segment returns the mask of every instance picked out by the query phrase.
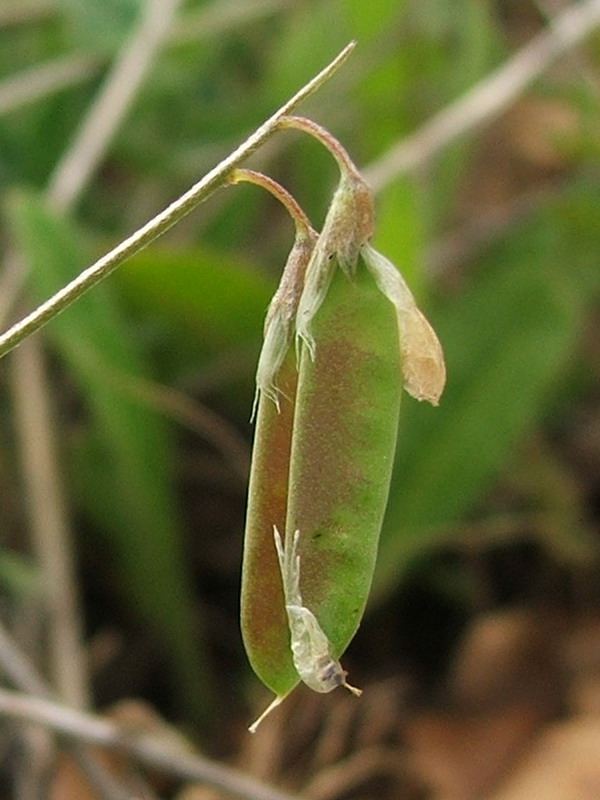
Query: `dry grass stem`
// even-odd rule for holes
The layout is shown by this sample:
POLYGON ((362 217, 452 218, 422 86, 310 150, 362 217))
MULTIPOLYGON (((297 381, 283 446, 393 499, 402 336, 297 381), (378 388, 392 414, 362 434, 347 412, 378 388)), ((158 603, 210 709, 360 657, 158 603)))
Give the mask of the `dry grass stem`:
POLYGON ((589 35, 600 23, 600 0, 587 0, 568 8, 553 19, 546 30, 537 36, 494 72, 478 83, 455 102, 435 115, 412 135, 404 139, 370 165, 364 172, 365 178, 375 191, 380 191, 400 176, 423 166, 458 137, 469 133, 497 116, 520 96, 526 88, 546 70, 550 65, 589 35))

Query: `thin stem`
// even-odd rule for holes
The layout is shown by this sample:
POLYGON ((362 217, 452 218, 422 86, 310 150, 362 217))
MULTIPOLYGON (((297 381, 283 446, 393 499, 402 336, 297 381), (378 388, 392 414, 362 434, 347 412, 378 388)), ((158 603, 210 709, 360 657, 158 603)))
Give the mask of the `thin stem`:
POLYGON ((97 57, 77 55, 63 57, 40 63, 13 76, 4 79, 0 84, 0 115, 14 110, 35 100, 81 82, 97 72, 100 63, 97 57))
POLYGON ((0 325, 4 325, 5 321, 9 319, 11 313, 16 306, 24 285, 27 272, 27 265, 23 255, 19 250, 13 248, 7 250, 4 256, 2 266, 0 273, 0 325))
POLYGON ((39 348, 27 346, 20 351, 19 357, 13 360, 12 380, 17 431, 20 447, 33 547, 43 580, 44 611, 48 619, 51 672, 59 696, 70 704, 80 708, 86 706, 89 696, 86 665, 81 644, 82 621, 80 617, 72 542, 72 537, 57 466, 59 462, 52 422, 53 416, 44 368, 43 356, 39 348))
POLYGON ((235 169, 229 177, 228 182, 232 184, 236 184, 240 182, 248 182, 260 186, 272 194, 286 209, 294 222, 297 234, 306 236, 310 235, 313 231, 310 221, 301 207, 292 195, 280 184, 265 174, 253 170, 245 169, 235 169))
MULTIPOLYGON (((87 676, 81 646, 82 624, 80 618, 71 531, 59 476, 57 446, 53 434, 52 413, 42 351, 38 342, 31 342, 14 361, 13 381, 18 428, 22 445, 24 475, 30 499, 31 529, 36 553, 44 580, 45 596, 48 606, 50 636, 49 640, 53 678, 62 699, 77 707, 86 706, 88 697, 87 676)), ((123 48, 75 139, 58 165, 46 190, 47 201, 63 212, 74 204, 103 156, 109 143, 155 59, 156 53, 167 33, 180 0, 150 0, 136 29, 123 48)))
POLYGON ((50 689, 34 667, 26 655, 12 638, 0 619, 0 671, 11 683, 22 691, 37 696, 50 698, 52 694, 50 689))
MULTIPOLYGON (((596 101, 600 98, 600 81, 595 67, 584 47, 574 48, 568 56, 567 64, 572 68, 574 73, 579 73, 585 80, 596 101)), ((535 0, 535 4, 547 24, 552 24, 554 19, 570 5, 566 0, 535 0)))
POLYGON ((74 710, 50 701, 0 689, 0 716, 45 726, 66 737, 91 744, 99 745, 127 753, 142 763, 185 780, 198 781, 246 800, 294 800, 294 796, 278 790, 240 772, 183 749, 176 749, 156 737, 131 733, 108 719, 74 710))
POLYGON ((109 142, 122 122, 126 111, 130 108, 141 84, 147 77, 150 66, 154 63, 156 54, 167 35, 181 0, 151 0, 143 5, 143 17, 133 36, 128 40, 107 77, 98 98, 88 113, 73 145, 69 147, 63 159, 59 162, 49 183, 47 193, 50 203, 62 209, 70 208, 80 195, 105 153, 109 142))
MULTIPOLYGON (((101 56, 66 55, 37 65, 5 78, 0 83, 0 115, 67 87, 84 81, 104 68, 106 63, 101 56)), ((187 12, 171 27, 166 44, 169 49, 191 41, 198 43, 211 37, 217 37, 228 30, 276 13, 293 4, 294 0, 214 0, 210 5, 204 5, 199 10, 187 12)), ((44 8, 40 5, 41 0, 34 0, 29 7, 15 1, 10 9, 0 9, 0 26, 25 22, 57 13, 57 9, 50 5, 44 8)))
POLYGON ((141 250, 173 226, 225 183, 231 171, 276 133, 280 120, 317 90, 346 61, 356 44, 351 41, 332 62, 302 88, 252 134, 233 152, 216 166, 182 196, 154 218, 83 272, 55 295, 0 336, 0 357, 5 355, 33 333, 42 327, 87 291, 109 275, 125 261, 141 250))
POLYGON ((211 5, 204 4, 200 9, 188 12, 174 30, 171 39, 171 44, 176 44, 219 36, 225 30, 233 28, 241 28, 248 23, 290 7, 294 4, 296 0, 215 0, 211 5))
POLYGON ((362 174, 375 191, 380 191, 398 177, 423 165, 458 137, 475 129, 498 115, 521 95, 525 88, 541 75, 552 63, 587 36, 600 22, 600 0, 589 0, 572 5, 554 18, 545 31, 537 36, 494 72, 475 85, 472 89, 434 116, 412 135, 396 144, 392 149, 373 162, 362 174))
POLYGON ((329 131, 317 123, 307 118, 296 116, 286 116, 279 121, 279 129, 293 129, 302 131, 309 134, 327 148, 335 159, 342 173, 356 174, 357 170, 356 166, 343 146, 329 131))
MULTIPOLYGON (((88 697, 87 672, 82 649, 82 630, 72 543, 72 534, 60 481, 59 461, 41 342, 31 339, 14 360, 13 381, 26 484, 30 499, 29 503, 32 537, 44 584, 44 599, 48 605, 49 643, 53 681, 62 699, 76 707, 86 705, 88 697)), ((56 209, 65 211, 74 204, 103 157, 109 143, 131 105, 139 87, 155 60, 156 53, 170 27, 171 21, 180 0, 152 0, 145 7, 139 24, 123 49, 75 140, 57 167, 46 191, 46 198, 56 209)), ((123 800, 131 794, 116 781, 95 756, 76 744, 73 749, 76 760, 98 795, 109 800, 123 800)), ((15 256, 14 263, 18 266, 20 259, 15 256)))

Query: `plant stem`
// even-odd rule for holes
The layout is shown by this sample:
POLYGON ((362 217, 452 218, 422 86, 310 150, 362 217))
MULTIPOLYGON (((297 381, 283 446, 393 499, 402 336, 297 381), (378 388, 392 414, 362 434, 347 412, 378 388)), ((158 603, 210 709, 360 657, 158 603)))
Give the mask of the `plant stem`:
POLYGON ((188 214, 224 184, 232 170, 277 132, 280 120, 317 90, 346 60, 354 48, 356 43, 350 42, 335 59, 304 86, 276 112, 258 128, 235 150, 178 199, 111 251, 85 270, 75 279, 11 328, 0 337, 0 357, 4 356, 29 336, 42 327, 87 291, 109 275, 121 264, 148 245, 188 214))
POLYGON ((298 116, 285 116, 279 121, 279 129, 294 129, 302 131, 310 135, 326 147, 335 159, 339 167, 342 174, 357 174, 357 168, 344 147, 328 130, 310 119, 298 116))
MULTIPOLYGON (((53 694, 51 689, 39 674, 27 656, 13 639, 0 619, 0 670, 5 678, 30 696, 52 700, 53 694)), ((101 798, 108 800, 128 800, 131 796, 129 792, 115 781, 110 773, 98 760, 96 755, 91 753, 85 744, 81 744, 76 741, 71 744, 71 751, 75 760, 82 771, 89 779, 101 798)))
MULTIPOLYGON (((31 339, 14 358, 12 374, 15 400, 17 432, 20 438, 25 485, 30 499, 29 512, 32 543, 42 577, 48 625, 48 644, 53 683, 63 701, 77 707, 85 707, 89 698, 87 667, 83 651, 83 629, 76 576, 72 529, 60 479, 58 446, 41 341, 31 339)), ((46 191, 46 199, 56 210, 65 212, 74 205, 105 153, 109 143, 131 105, 139 87, 155 61, 156 53, 170 27, 180 0, 150 0, 144 8, 138 24, 122 49, 73 142, 57 165, 46 191)), ((97 795, 105 800, 124 800, 132 793, 115 779, 94 754, 77 744, 73 746, 75 759, 97 795)), ((13 251, 7 254, 7 262, 21 282, 13 287, 18 290, 26 271, 21 255, 13 251)))
POLYGON ((245 169, 236 169, 229 175, 229 181, 232 185, 241 182, 248 182, 260 186, 272 194, 286 209, 294 222, 298 234, 309 234, 312 229, 309 219, 301 207, 292 195, 280 184, 265 174, 253 170, 245 169))
POLYGON ((45 61, 5 79, 0 83, 0 115, 13 111, 36 100, 78 83, 82 82, 96 73, 101 63, 97 57, 76 55, 77 56, 65 56, 51 60, 45 61))
POLYGON ((12 385, 14 397, 15 424, 22 465, 32 547, 42 578, 44 617, 47 624, 50 673, 59 698, 76 707, 85 707, 89 701, 88 677, 82 643, 81 605, 78 597, 71 528, 57 464, 59 460, 53 426, 53 412, 41 348, 23 347, 12 363, 12 385))
POLYGON ((181 0, 150 0, 142 6, 141 19, 131 38, 126 42, 105 80, 97 98, 86 115, 73 143, 66 151, 64 156, 57 164, 45 191, 51 204, 63 210, 72 207, 80 196, 105 154, 109 143, 122 122, 126 112, 130 109, 142 83, 148 76, 150 68, 155 62, 157 52, 165 40, 174 20, 176 12, 181 0))
POLYGON ((5 7, 0 9, 0 29, 15 26, 41 21, 48 17, 52 16, 55 12, 54 4, 46 0, 22 0, 18 3, 14 2, 5 7))

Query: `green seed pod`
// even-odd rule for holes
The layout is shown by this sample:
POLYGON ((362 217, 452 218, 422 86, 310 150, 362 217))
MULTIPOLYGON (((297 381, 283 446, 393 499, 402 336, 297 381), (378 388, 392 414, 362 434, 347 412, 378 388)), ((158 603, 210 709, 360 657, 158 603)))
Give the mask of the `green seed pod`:
POLYGON ((339 268, 333 277, 326 296, 310 327, 315 343, 314 361, 307 347, 303 349, 300 365, 293 436, 286 529, 286 547, 290 547, 295 531, 299 530, 300 583, 304 605, 313 612, 331 643, 333 658, 338 658, 348 645, 362 617, 374 569, 379 534, 386 505, 395 450, 402 385, 401 363, 394 307, 381 292, 360 258, 351 281, 339 268))
POLYGON ((293 350, 291 346, 278 374, 278 386, 281 396, 279 407, 265 394, 259 394, 248 496, 248 505, 244 543, 241 590, 241 630, 246 652, 255 673, 278 696, 284 696, 298 681, 289 646, 289 636, 279 564, 273 538, 273 529, 285 530, 287 507, 293 419, 298 375, 293 350))
POLYGON ((297 309, 304 286, 305 273, 318 238, 306 216, 293 197, 280 185, 267 176, 251 170, 235 169, 228 179, 233 184, 245 181, 261 186, 275 196, 288 210, 296 229, 296 236, 277 291, 270 304, 265 321, 264 339, 256 374, 257 391, 252 417, 256 416, 256 431, 251 469, 241 588, 241 626, 245 647, 254 670, 276 693, 297 678, 289 651, 287 621, 278 558, 274 546, 272 530, 275 525, 284 530, 287 507, 289 472, 294 410, 298 375, 294 349, 295 326, 297 309))
POLYGON ((274 527, 285 531, 287 509, 291 448, 298 374, 294 345, 295 317, 304 282, 305 273, 317 235, 309 228, 300 232, 285 267, 280 284, 267 312, 264 343, 257 370, 256 426, 250 475, 241 585, 241 627, 245 648, 254 671, 277 695, 285 694, 298 679, 290 653, 288 628, 279 566, 273 538, 274 527))

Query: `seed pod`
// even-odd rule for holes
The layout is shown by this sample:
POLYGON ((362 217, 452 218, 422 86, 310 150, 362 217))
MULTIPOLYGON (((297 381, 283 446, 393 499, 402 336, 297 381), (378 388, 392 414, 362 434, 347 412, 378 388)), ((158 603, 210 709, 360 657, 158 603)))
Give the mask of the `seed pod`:
POLYGON ((248 504, 244 542, 241 591, 241 628, 245 649, 254 672, 277 696, 284 696, 298 681, 289 645, 289 634, 279 566, 273 539, 273 529, 285 530, 294 409, 298 375, 293 347, 289 347, 288 352, 278 373, 277 382, 281 398, 278 406, 264 393, 259 394, 248 496, 248 504))
POLYGON ((295 317, 304 282, 304 277, 317 235, 308 227, 299 233, 284 270, 280 284, 267 312, 264 343, 257 370, 256 426, 250 475, 241 585, 241 629, 246 651, 254 671, 277 695, 284 695, 298 680, 290 652, 287 620, 279 566, 273 539, 273 529, 285 530, 293 423, 298 376, 294 342, 295 317))
POLYGON ((378 539, 388 494, 396 442, 402 382, 401 364, 394 307, 379 289, 361 258, 351 280, 337 268, 326 296, 310 327, 315 344, 314 360, 306 347, 301 354, 291 457, 285 546, 290 547, 295 531, 301 531, 298 552, 301 561, 300 584, 304 603, 314 614, 331 643, 332 655, 339 659, 357 629, 364 610, 374 570, 378 539))
MULTIPOLYGON (((242 631, 250 660, 258 676, 277 694, 275 699, 249 730, 254 731, 262 719, 302 680, 315 691, 326 692, 342 684, 356 694, 338 660, 359 626, 370 587, 394 459, 402 382, 411 395, 437 404, 446 376, 440 344, 396 268, 369 245, 373 224, 373 196, 342 147, 316 124, 297 118, 285 118, 284 125, 309 131, 329 147, 339 162, 343 174, 305 273, 300 297, 296 279, 292 305, 285 308, 285 332, 268 330, 257 376, 260 396, 251 476, 242 583, 242 631), (291 307, 294 311, 300 359, 296 377, 291 346, 283 358, 282 342, 287 343, 291 307), (279 531, 285 530, 285 542, 281 542, 279 531)), ((271 323, 282 315, 269 313, 271 323)))
POLYGON ((289 471, 294 408, 298 374, 294 350, 295 323, 298 305, 304 285, 305 273, 317 240, 317 235, 303 211, 292 196, 280 185, 267 176, 251 170, 237 169, 230 174, 229 182, 249 181, 271 192, 288 210, 296 229, 295 241, 285 266, 278 289, 269 306, 265 322, 264 339, 256 374, 256 396, 252 416, 257 418, 251 470, 241 585, 241 629, 248 657, 257 675, 278 694, 297 679, 288 644, 287 622, 278 563, 272 537, 273 525, 284 530, 287 507, 289 471))

